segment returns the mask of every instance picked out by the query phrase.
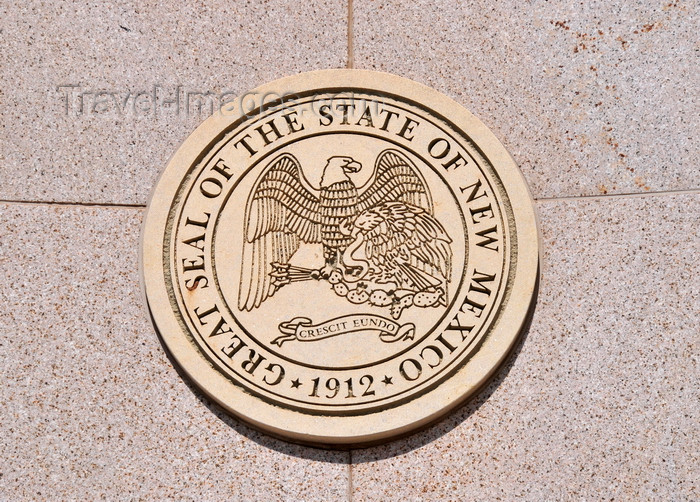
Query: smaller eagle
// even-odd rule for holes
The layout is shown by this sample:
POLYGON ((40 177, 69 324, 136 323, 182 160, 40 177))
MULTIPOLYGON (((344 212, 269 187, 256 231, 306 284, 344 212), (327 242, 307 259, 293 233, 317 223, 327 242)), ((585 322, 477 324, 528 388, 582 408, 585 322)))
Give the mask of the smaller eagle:
POLYGON ((256 181, 246 205, 242 262, 238 305, 241 310, 252 310, 275 293, 281 284, 272 276, 277 267, 287 265, 302 243, 323 245, 324 262, 318 269, 298 276, 294 280, 326 279, 336 270, 350 281, 364 279, 387 283, 392 282, 400 287, 418 291, 448 283, 451 269, 450 240, 441 224, 434 218, 431 195, 421 174, 407 157, 395 149, 386 149, 378 155, 372 175, 365 185, 358 187, 351 176, 363 167, 349 156, 334 156, 327 159, 318 188, 313 187, 304 176, 298 160, 292 154, 284 153, 270 162, 256 181))
POLYGON ((356 266, 361 269, 356 275, 364 280, 384 284, 394 284, 398 288, 415 292, 440 288, 445 291, 451 272, 452 251, 450 246, 451 240, 440 223, 424 209, 396 201, 382 203, 361 213, 353 222, 346 222, 341 229, 350 233, 354 240, 347 248, 343 256, 344 263, 348 266, 356 266))

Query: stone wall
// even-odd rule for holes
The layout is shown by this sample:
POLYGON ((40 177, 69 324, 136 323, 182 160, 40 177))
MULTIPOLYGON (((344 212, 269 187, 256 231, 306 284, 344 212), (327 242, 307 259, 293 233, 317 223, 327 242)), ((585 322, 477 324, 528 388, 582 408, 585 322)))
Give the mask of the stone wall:
POLYGON ((0 342, 0 500, 58 499, 313 500, 698 500, 698 335, 700 328, 700 169, 698 159, 698 7, 696 1, 554 2, 303 1, 271 2, 5 2, 0 8, 0 262, 2 335, 0 342), (169 157, 207 113, 210 95, 239 94, 266 81, 307 70, 348 67, 388 71, 422 82, 456 99, 483 121, 511 152, 529 183, 540 216, 543 256, 539 298, 531 325, 497 377, 468 404, 424 432, 382 446, 348 452, 325 451, 288 444, 255 431, 229 417, 178 374, 150 324, 139 290, 138 252, 140 227, 149 193, 169 157))

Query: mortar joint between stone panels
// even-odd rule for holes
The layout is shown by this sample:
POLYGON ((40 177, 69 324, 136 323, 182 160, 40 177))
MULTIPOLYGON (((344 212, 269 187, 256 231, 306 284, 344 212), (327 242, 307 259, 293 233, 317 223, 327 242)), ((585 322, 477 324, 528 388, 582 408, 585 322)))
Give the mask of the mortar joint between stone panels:
POLYGON ((352 450, 349 450, 348 453, 348 502, 353 502, 353 493, 354 489, 353 484, 353 477, 352 470, 353 466, 352 455, 352 450))
MULTIPOLYGON (((700 194, 700 188, 696 189, 676 190, 641 192, 637 192, 597 195, 576 195, 556 197, 534 197, 535 202, 555 202, 581 200, 598 200, 616 198, 632 198, 653 196, 676 195, 687 195, 700 194)), ((0 203, 7 204, 48 205, 65 206, 92 207, 115 208, 124 208, 143 209, 147 207, 146 204, 112 203, 64 201, 29 200, 17 199, 0 199, 0 203)))
POLYGON ((576 195, 556 197, 534 197, 535 202, 560 202, 565 201, 588 200, 622 199, 655 196, 694 195, 700 194, 700 189, 689 189, 685 190, 668 190, 644 192, 637 192, 597 195, 576 195))
POLYGON ((0 199, 0 203, 4 204, 29 205, 63 206, 76 207, 116 208, 117 209, 142 209, 147 208, 145 204, 112 203, 85 202, 73 201, 55 201, 33 200, 24 200, 0 199))
POLYGON ((347 7, 348 11, 347 16, 347 52, 348 50, 347 59, 347 69, 354 69, 354 27, 353 4, 353 0, 347 0, 347 7))

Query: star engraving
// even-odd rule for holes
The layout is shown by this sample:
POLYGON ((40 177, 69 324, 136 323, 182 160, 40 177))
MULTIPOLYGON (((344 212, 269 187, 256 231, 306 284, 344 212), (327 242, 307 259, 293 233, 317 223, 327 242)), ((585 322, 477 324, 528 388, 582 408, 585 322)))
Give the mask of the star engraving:
POLYGON ((386 385, 391 385, 393 384, 392 379, 393 378, 385 375, 384 379, 381 381, 386 385))
POLYGON ((292 388, 298 388, 302 385, 298 378, 294 380, 291 383, 292 388))

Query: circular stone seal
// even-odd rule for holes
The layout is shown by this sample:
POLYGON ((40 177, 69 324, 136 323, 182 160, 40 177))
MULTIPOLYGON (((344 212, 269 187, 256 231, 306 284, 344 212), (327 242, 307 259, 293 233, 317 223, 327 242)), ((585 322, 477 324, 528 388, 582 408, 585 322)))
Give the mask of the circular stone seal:
POLYGON ((534 210, 525 182, 508 152, 482 123, 454 101, 422 85, 389 74, 352 70, 329 70, 302 74, 269 83, 230 102, 196 129, 173 156, 154 190, 144 226, 142 250, 142 279, 150 313, 168 350, 194 383, 227 410, 257 428, 292 441, 323 446, 350 447, 383 441, 427 425, 466 400, 489 378, 513 347, 533 302, 538 271, 538 234, 534 210))

